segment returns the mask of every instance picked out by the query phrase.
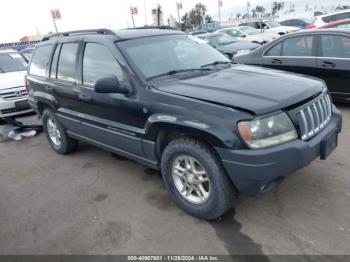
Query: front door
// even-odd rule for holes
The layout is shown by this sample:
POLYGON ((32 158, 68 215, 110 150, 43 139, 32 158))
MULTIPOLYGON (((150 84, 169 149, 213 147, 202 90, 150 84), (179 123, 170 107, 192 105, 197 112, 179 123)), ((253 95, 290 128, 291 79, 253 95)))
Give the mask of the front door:
POLYGON ((318 55, 317 60, 318 71, 321 78, 325 80, 329 89, 332 94, 333 98, 338 99, 342 99, 350 100, 350 37, 342 35, 334 35, 321 35, 320 38, 319 51, 318 55))
POLYGON ((313 76, 317 76, 316 43, 313 36, 299 36, 297 37, 291 37, 281 41, 264 53, 263 58, 263 62, 264 66, 277 69, 284 70, 301 74, 309 75, 313 76))
POLYGON ((94 85, 97 80, 105 77, 116 76, 121 83, 129 80, 123 71, 117 59, 112 53, 107 46, 97 43, 88 43, 85 44, 83 54, 81 58, 81 68, 80 91, 78 98, 82 105, 79 111, 83 120, 82 125, 87 137, 96 142, 133 154, 138 155, 142 152, 141 145, 141 138, 144 126, 144 121, 138 99, 137 94, 129 97, 123 94, 102 94, 94 92, 94 85))

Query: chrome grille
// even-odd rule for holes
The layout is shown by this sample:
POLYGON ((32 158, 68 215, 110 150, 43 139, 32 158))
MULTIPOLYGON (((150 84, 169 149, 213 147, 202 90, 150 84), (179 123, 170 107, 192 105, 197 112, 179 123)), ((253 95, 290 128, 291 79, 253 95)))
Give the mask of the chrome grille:
POLYGON ((332 104, 329 96, 326 92, 324 95, 315 102, 297 113, 300 130, 302 140, 306 140, 310 138, 319 132, 327 125, 330 120, 332 112, 332 104))
POLYGON ((19 91, 15 91, 0 93, 0 97, 5 100, 14 100, 24 97, 28 95, 27 91, 23 90, 17 90, 19 91))

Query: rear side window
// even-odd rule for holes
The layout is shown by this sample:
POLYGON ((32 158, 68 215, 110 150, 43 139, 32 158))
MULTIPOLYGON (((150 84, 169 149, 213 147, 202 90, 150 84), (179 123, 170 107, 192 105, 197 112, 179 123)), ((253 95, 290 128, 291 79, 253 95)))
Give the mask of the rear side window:
POLYGON ((321 55, 322 57, 341 58, 350 58, 350 38, 348 37, 337 35, 324 35, 322 36, 321 37, 321 55))
POLYGON ((323 21, 327 23, 333 22, 346 19, 349 18, 350 18, 350 12, 346 12, 348 13, 337 14, 326 17, 323 18, 323 21))
POLYGON ((334 27, 338 28, 350 28, 350 22, 347 24, 341 24, 334 27))
POLYGON ((36 48, 31 59, 30 67, 29 72, 30 74, 42 77, 46 77, 46 72, 47 66, 49 62, 53 46, 54 45, 47 45, 43 46, 40 46, 36 48))
POLYGON ((83 83, 92 85, 99 79, 105 77, 116 76, 120 82, 124 80, 123 77, 123 72, 119 64, 112 54, 107 48, 102 45, 93 43, 87 43, 85 47, 84 53, 83 64, 83 83))
POLYGON ((66 81, 73 82, 75 81, 76 71, 76 59, 78 48, 78 43, 65 43, 63 44, 62 45, 61 50, 58 61, 57 70, 57 79, 66 81))

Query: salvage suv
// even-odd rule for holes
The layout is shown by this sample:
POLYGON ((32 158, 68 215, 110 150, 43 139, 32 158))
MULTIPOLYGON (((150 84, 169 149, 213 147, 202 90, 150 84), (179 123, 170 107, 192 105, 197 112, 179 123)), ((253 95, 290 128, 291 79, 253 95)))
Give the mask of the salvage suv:
POLYGON ((29 89, 29 103, 36 112, 42 116, 44 129, 51 147, 60 154, 67 154, 77 149, 79 139, 137 161, 152 168, 160 169, 166 189, 177 204, 190 214, 207 220, 219 217, 232 206, 236 193, 252 194, 272 190, 289 175, 312 162, 316 158, 326 159, 337 146, 337 139, 341 129, 341 114, 332 103, 324 82, 294 74, 251 66, 235 65, 223 55, 199 39, 176 31, 148 29, 111 31, 102 29, 70 32, 54 35, 38 44, 31 60, 26 79, 29 89))

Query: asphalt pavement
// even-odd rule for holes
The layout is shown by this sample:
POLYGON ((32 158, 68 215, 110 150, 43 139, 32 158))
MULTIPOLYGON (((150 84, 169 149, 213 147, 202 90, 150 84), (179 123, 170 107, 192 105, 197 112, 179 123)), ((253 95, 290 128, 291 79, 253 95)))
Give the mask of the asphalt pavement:
POLYGON ((256 254, 261 255, 284 254, 350 254, 350 106, 340 106, 343 113, 344 125, 337 150, 325 161, 318 160, 284 181, 274 192, 252 196, 239 196, 234 208, 220 219, 210 222, 197 219, 185 213, 171 201, 162 183, 159 172, 144 167, 132 161, 121 158, 87 144, 82 144, 77 152, 68 156, 57 155, 49 146, 44 134, 17 142, 9 141, 0 143, 0 254, 217 254, 256 254))

